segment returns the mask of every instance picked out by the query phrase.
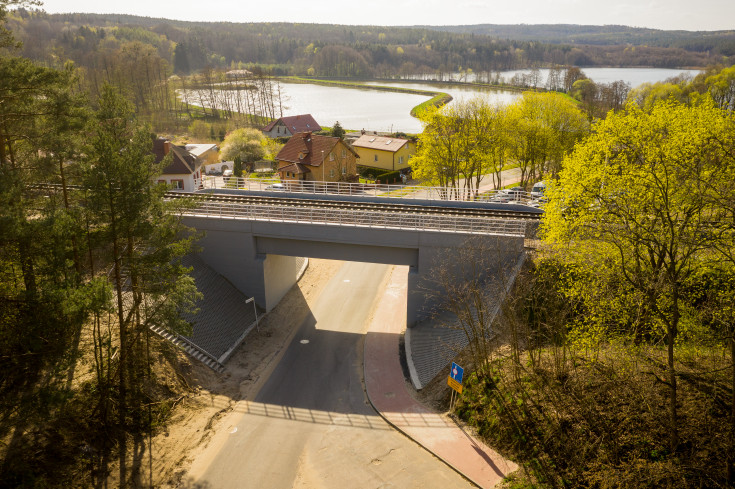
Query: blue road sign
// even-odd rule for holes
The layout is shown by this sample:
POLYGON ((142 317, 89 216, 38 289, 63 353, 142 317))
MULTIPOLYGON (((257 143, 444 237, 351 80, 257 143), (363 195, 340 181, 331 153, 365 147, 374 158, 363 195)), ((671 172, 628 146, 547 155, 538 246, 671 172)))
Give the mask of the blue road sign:
POLYGON ((452 364, 450 372, 450 378, 454 379, 456 381, 460 384, 462 383, 463 377, 463 368, 456 364, 457 363, 452 362, 452 364))

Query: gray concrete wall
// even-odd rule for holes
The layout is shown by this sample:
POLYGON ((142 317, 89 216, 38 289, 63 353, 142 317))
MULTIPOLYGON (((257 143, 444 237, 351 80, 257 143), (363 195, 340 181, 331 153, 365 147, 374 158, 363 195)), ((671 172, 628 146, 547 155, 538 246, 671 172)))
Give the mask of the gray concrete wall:
POLYGON ((304 257, 405 265, 409 265, 407 308, 407 323, 410 327, 431 313, 430 294, 426 294, 425 289, 431 286, 431 272, 442 266, 452 266, 452 256, 458 248, 476 247, 479 252, 496 254, 499 262, 515 263, 523 250, 523 237, 501 236, 469 236, 460 234, 413 230, 370 228, 305 223, 291 223, 196 217, 184 217, 184 224, 205 232, 206 236, 198 243, 202 247, 201 258, 245 294, 255 297, 257 304, 269 311, 296 281, 295 261, 287 257, 304 257))
POLYGON ((266 311, 270 311, 285 295, 298 280, 303 260, 298 257, 278 255, 279 254, 267 254, 263 264, 263 268, 265 295, 265 305, 266 311))

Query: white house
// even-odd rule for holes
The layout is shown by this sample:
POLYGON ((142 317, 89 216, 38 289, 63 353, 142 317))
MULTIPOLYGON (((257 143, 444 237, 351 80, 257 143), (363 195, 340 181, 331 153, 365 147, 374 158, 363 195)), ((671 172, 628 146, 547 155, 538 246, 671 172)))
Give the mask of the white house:
MULTIPOLYGON (((208 144, 186 144, 184 148, 191 154, 201 161, 202 167, 201 171, 206 174, 215 171, 220 171, 223 163, 219 161, 219 152, 220 148, 216 144, 210 143, 208 144)), ((228 168, 232 168, 231 162, 228 168)))
POLYGON ((157 182, 163 184, 169 185, 172 189, 186 191, 190 192, 199 189, 202 183, 202 169, 203 161, 186 149, 186 147, 174 145, 169 141, 163 138, 156 138, 153 143, 153 152, 156 158, 156 162, 162 161, 169 153, 173 153, 173 158, 170 164, 164 168, 162 174, 158 177, 157 182))

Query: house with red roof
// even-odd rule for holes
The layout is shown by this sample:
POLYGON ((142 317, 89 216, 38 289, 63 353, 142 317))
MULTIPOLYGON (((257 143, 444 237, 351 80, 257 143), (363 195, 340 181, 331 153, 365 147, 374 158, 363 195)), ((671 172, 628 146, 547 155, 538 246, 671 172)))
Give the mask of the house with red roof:
POLYGON ((314 132, 322 130, 321 126, 314 119, 311 114, 303 114, 294 116, 282 117, 273 121, 261 129, 265 135, 272 138, 283 137, 290 137, 296 133, 307 132, 314 132))
POLYGON ((294 135, 281 150, 276 157, 281 181, 325 181, 332 182, 353 180, 356 174, 356 162, 359 157, 353 148, 339 138, 315 135, 310 132, 303 132, 294 135))
POLYGON ((172 153, 172 160, 163 170, 161 175, 157 180, 158 183, 165 184, 175 190, 192 191, 198 190, 202 182, 202 165, 207 160, 199 158, 186 149, 186 147, 174 145, 168 140, 164 138, 157 138, 153 140, 153 152, 157 163, 161 162, 169 153, 172 153))

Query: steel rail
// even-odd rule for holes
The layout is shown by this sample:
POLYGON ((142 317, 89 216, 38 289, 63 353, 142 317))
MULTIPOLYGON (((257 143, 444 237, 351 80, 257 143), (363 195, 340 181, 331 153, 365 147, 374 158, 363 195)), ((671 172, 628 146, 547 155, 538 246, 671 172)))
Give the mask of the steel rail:
POLYGON ((347 209, 366 211, 434 214, 458 216, 490 217, 512 219, 537 220, 541 218, 542 213, 509 209, 485 209, 477 207, 468 208, 454 207, 447 207, 436 205, 426 205, 374 202, 358 202, 342 200, 326 200, 315 198, 280 197, 253 195, 240 195, 209 193, 190 193, 175 191, 170 191, 165 196, 170 199, 193 198, 213 202, 249 204, 254 205, 282 205, 296 207, 309 207, 347 209))
POLYGON ((181 211, 182 215, 201 217, 227 219, 239 219, 257 221, 286 222, 375 228, 430 231, 469 234, 498 235, 524 237, 526 230, 526 222, 522 220, 469 217, 444 216, 415 213, 376 212, 326 208, 299 208, 284 206, 266 206, 204 201, 193 207, 181 211))

